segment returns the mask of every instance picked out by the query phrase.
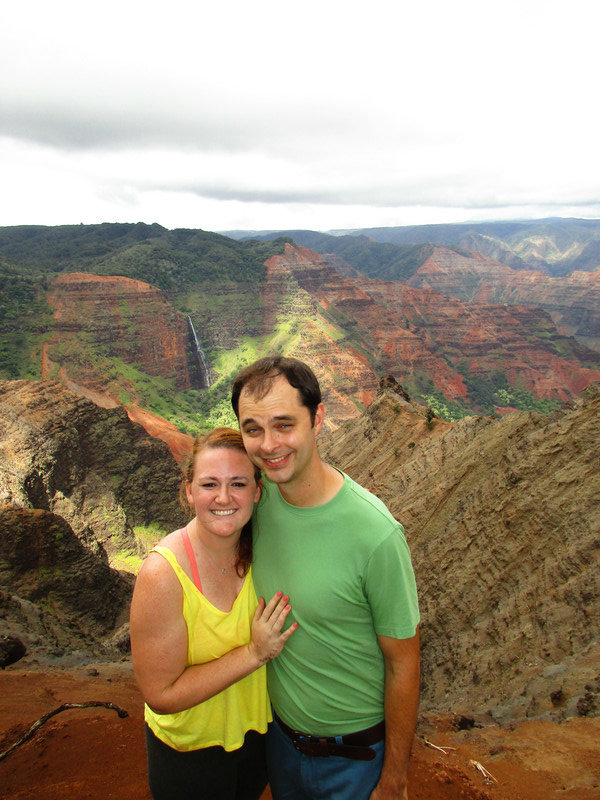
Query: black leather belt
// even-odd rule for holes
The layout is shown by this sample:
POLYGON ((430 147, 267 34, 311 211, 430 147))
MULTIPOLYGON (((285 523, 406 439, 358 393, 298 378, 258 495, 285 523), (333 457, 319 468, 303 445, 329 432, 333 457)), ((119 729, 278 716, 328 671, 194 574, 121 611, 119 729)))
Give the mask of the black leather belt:
POLYGON ((385 725, 384 721, 364 730, 342 736, 342 743, 338 743, 335 737, 320 737, 302 733, 294 730, 285 724, 275 713, 273 717, 281 729, 294 745, 295 749, 306 755, 315 757, 339 756, 351 759, 369 761, 375 759, 376 753, 370 746, 382 740, 385 735, 385 725))

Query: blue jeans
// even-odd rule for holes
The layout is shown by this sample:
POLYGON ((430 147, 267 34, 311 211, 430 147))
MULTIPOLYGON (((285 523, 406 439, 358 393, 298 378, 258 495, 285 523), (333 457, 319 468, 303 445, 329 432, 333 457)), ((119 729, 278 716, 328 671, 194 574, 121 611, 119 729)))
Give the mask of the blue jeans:
MULTIPOLYGON (((298 752, 292 742, 274 721, 269 727, 267 738, 267 766, 269 782, 274 800, 367 800, 378 781, 382 769, 384 750, 384 740, 371 746, 376 753, 375 759, 368 761, 354 760, 338 756, 314 757, 298 752)), ((341 744, 341 736, 337 741, 341 744)))

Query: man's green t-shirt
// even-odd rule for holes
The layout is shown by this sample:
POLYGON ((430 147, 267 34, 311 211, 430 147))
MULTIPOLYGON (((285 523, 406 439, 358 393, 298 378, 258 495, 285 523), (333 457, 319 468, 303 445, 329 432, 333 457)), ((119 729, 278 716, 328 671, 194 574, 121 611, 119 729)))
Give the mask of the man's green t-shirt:
POLYGON ((254 541, 253 573, 257 593, 268 601, 279 590, 289 595, 292 609, 287 622, 298 621, 298 627, 279 656, 268 665, 268 689, 275 710, 285 723, 297 730, 314 735, 336 735, 361 730, 383 720, 384 661, 376 637, 380 635, 401 639, 413 637, 419 618, 415 580, 403 529, 380 500, 344 475, 344 484, 336 496, 324 505, 308 508, 289 505, 282 497, 277 486, 266 479, 263 494, 253 519, 254 541))

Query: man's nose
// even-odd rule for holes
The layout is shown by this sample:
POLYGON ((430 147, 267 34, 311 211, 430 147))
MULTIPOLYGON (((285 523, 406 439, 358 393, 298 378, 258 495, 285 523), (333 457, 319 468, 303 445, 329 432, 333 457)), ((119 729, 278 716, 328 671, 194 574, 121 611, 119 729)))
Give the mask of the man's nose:
POLYGON ((272 452, 276 449, 277 445, 276 438, 273 433, 269 431, 265 431, 263 435, 263 439, 261 445, 263 452, 272 452))

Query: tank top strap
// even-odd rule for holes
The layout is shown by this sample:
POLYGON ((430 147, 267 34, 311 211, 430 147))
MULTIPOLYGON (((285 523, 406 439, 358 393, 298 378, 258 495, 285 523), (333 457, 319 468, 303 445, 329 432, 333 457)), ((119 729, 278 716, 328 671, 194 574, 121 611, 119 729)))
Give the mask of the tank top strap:
POLYGON ((193 581, 198 590, 202 593, 202 587, 198 569, 196 560, 187 530, 187 526, 181 530, 182 534, 182 538, 190 564, 190 568, 192 573, 193 581))

